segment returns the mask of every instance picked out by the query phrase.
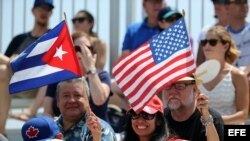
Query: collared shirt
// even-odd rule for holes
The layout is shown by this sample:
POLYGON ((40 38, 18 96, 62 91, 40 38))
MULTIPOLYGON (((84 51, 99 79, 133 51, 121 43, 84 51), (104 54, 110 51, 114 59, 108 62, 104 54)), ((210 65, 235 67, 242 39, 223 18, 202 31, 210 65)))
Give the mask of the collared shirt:
MULTIPOLYGON (((84 114, 81 120, 68 130, 66 131, 64 131, 62 122, 63 120, 63 116, 62 118, 61 114, 56 122, 59 128, 59 129, 63 135, 65 141, 91 141, 93 140, 91 135, 91 131, 88 128, 86 124, 86 114, 84 114)), ((102 141, 116 141, 114 130, 112 128, 108 123, 103 120, 99 118, 100 121, 102 126, 102 141)))
POLYGON ((148 26, 147 22, 147 18, 145 18, 142 22, 136 23, 129 26, 126 33, 123 43, 122 51, 127 50, 128 50, 132 51, 136 49, 140 46, 145 42, 152 38, 155 35, 159 33, 159 26, 153 27, 148 26))

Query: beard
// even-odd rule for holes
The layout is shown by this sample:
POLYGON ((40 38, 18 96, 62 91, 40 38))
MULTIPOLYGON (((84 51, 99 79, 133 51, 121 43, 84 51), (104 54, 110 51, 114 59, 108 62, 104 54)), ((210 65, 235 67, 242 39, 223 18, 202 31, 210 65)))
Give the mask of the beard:
POLYGON ((174 103, 170 102, 168 103, 167 104, 168 108, 171 110, 175 110, 180 109, 181 106, 182 108, 182 104, 180 103, 174 103))
POLYGON ((182 105, 181 101, 180 100, 180 99, 172 97, 173 98, 170 97, 167 102, 167 107, 171 110, 175 110, 179 109, 182 105))

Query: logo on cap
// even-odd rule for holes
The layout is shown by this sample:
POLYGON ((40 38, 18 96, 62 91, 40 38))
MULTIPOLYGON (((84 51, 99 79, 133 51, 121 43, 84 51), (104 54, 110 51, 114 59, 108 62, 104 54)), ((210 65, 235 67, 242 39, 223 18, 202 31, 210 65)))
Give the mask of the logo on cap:
POLYGON ((33 138, 37 137, 38 133, 39 133, 39 129, 32 126, 30 126, 26 131, 26 136, 30 137, 28 138, 33 138))

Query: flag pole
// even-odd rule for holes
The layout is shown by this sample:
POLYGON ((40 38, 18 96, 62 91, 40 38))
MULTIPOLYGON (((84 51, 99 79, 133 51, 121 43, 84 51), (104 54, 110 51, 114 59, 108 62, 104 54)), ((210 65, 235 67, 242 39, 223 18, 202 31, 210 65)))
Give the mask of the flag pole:
POLYGON ((67 24, 67 17, 65 12, 64 11, 64 17, 67 24))
POLYGON ((185 16, 185 11, 186 10, 182 9, 182 14, 184 18, 185 16))

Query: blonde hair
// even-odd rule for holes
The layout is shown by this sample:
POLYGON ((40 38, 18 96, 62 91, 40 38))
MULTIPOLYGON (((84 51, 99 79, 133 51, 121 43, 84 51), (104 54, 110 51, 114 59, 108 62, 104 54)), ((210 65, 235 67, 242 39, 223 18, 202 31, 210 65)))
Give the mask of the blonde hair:
POLYGON ((229 64, 233 64, 238 57, 239 57, 240 51, 238 50, 234 40, 231 36, 225 29, 224 27, 220 26, 215 26, 211 27, 208 31, 208 33, 211 33, 215 35, 220 38, 221 42, 224 44, 228 43, 229 45, 229 47, 225 54, 224 59, 225 57, 226 62, 231 63, 229 64))

